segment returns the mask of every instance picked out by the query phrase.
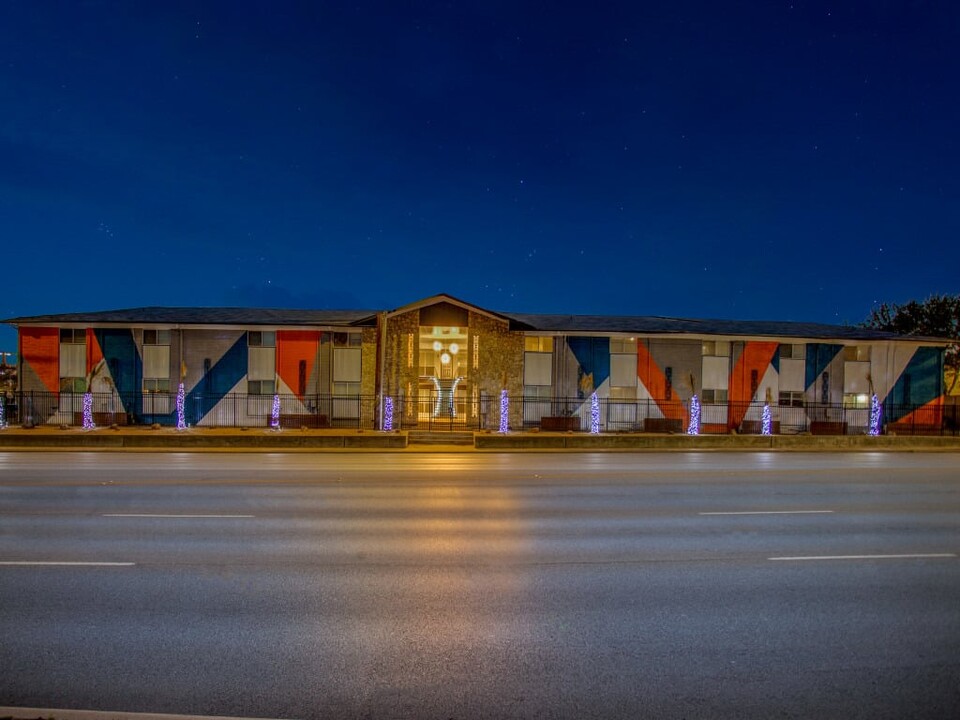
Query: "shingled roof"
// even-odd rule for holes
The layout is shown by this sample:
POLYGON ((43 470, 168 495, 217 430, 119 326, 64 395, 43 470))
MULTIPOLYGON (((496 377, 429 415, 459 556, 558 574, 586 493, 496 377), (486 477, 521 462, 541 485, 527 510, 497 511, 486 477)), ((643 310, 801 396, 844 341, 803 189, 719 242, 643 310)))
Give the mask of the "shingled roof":
POLYGON ((286 309, 192 307, 143 307, 107 311, 55 314, 14 318, 3 321, 12 324, 53 324, 84 323, 93 325, 104 324, 222 325, 307 326, 327 326, 374 325, 376 310, 308 310, 286 309))
MULTIPOLYGON (((857 327, 801 322, 777 321, 750 321, 707 319, 686 319, 655 316, 616 316, 501 313, 512 321, 516 329, 564 333, 625 333, 643 335, 678 334, 697 336, 718 336, 858 340, 901 340, 905 337, 894 333, 857 327)), ((911 336, 910 340, 944 343, 943 339, 911 336)))
MULTIPOLYGON (((564 333, 622 333, 627 334, 790 338, 865 341, 906 340, 942 345, 950 344, 948 339, 899 335, 894 333, 858 327, 802 322, 672 318, 657 316, 619 316, 510 313, 497 312, 499 316, 509 321, 513 330, 564 333)), ((305 310, 273 308, 157 307, 142 307, 116 310, 45 315, 11 318, 2 322, 17 325, 67 324, 186 325, 211 325, 329 327, 372 326, 376 324, 377 310, 305 310)))

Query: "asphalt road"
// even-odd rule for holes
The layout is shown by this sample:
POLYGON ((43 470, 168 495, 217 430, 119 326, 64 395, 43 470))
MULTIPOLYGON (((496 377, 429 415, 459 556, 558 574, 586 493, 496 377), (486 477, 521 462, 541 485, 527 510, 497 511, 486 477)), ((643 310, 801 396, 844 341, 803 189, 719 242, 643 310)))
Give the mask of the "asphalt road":
POLYGON ((0 705, 295 718, 959 718, 960 708, 960 454, 331 454, 313 455, 0 453, 0 705))

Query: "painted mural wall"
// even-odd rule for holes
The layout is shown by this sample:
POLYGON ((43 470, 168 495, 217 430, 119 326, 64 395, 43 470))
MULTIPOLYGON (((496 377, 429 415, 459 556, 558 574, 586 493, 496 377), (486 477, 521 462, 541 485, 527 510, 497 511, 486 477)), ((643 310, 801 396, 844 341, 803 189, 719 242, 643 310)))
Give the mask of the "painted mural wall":
MULTIPOLYGON (((704 403, 703 421, 715 431, 748 429, 758 422, 764 404, 769 404, 776 422, 801 412, 807 421, 832 421, 841 415, 861 428, 868 416, 841 410, 846 400, 876 395, 885 407, 885 421, 893 431, 898 425, 939 423, 944 404, 943 349, 902 342, 878 342, 853 348, 833 342, 730 341, 728 355, 707 358, 703 340, 685 338, 638 338, 635 343, 636 386, 625 389, 622 378, 612 383, 612 371, 622 373, 624 352, 611 352, 613 338, 606 336, 558 336, 553 338, 553 396, 571 400, 567 413, 588 418, 591 394, 604 400, 610 414, 602 418, 603 430, 630 427, 677 430, 686 426, 691 397, 723 397, 723 403, 704 403), (783 393, 798 397, 797 407, 780 406, 783 393)), ((78 364, 81 351, 86 385, 97 395, 95 413, 122 413, 135 422, 177 423, 171 395, 184 382, 186 421, 193 425, 218 424, 224 416, 255 427, 266 423, 272 396, 241 400, 249 391, 250 351, 247 332, 242 329, 196 329, 169 332, 168 392, 144 392, 145 353, 143 329, 109 327, 73 331, 71 355, 78 364)), ((276 329, 275 334, 275 391, 283 397, 281 413, 299 414, 317 412, 317 397, 332 392, 334 343, 330 332, 276 329)), ((28 410, 36 422, 67 423, 79 409, 79 395, 62 387, 61 333, 58 327, 21 327, 19 336, 20 390, 32 394, 28 410)), ((473 384, 493 398, 505 382, 513 398, 523 394, 524 335, 508 331, 505 325, 476 314, 469 315, 470 348, 477 356, 473 384)), ((406 389, 416 372, 417 360, 407 344, 416 329, 397 324, 398 331, 387 338, 385 381, 393 393, 406 389)), ((373 395, 377 361, 377 329, 363 329, 361 394, 373 395)), ((511 406, 511 428, 531 421, 511 406)), ((543 413, 556 411, 547 401, 543 413)))

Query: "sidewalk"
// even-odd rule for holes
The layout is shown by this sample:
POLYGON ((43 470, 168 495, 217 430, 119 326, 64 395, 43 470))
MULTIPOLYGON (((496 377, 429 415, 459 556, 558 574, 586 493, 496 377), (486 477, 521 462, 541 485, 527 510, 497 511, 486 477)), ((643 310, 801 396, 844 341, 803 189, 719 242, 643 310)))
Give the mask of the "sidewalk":
POLYGON ((0 451, 55 451, 59 450, 122 451, 339 452, 423 452, 600 451, 941 451, 960 452, 960 436, 773 435, 702 435, 635 433, 601 434, 549 432, 512 432, 504 434, 486 431, 474 432, 474 445, 408 444, 408 433, 350 429, 303 430, 256 428, 192 428, 180 431, 167 427, 156 429, 146 426, 89 429, 43 426, 30 429, 11 427, 0 430, 0 451))

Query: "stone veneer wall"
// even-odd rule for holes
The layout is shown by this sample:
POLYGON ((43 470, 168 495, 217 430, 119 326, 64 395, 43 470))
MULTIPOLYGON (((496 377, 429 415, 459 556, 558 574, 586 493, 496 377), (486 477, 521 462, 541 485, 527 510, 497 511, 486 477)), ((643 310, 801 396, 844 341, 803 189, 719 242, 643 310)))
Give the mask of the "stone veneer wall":
POLYGON ((512 401, 509 414, 510 429, 520 429, 522 425, 522 407, 519 401, 523 393, 523 361, 524 337, 522 333, 510 331, 506 321, 499 321, 479 313, 469 312, 469 323, 470 380, 485 394, 491 398, 486 424, 487 429, 497 429, 499 424, 500 392, 505 386, 512 401), (473 368, 473 344, 475 336, 479 338, 479 368, 473 368))
MULTIPOLYGON (((420 319, 419 310, 413 310, 409 312, 387 318, 387 324, 384 386, 384 392, 398 398, 401 394, 412 404, 417 396, 419 375, 419 325, 420 319), (408 365, 408 344, 412 340, 413 360, 412 367, 408 365)), ((416 405, 408 405, 407 421, 415 420, 416 412, 416 405)))
POLYGON ((375 326, 362 329, 361 348, 361 416, 362 420, 361 427, 366 429, 377 428, 378 418, 375 395, 376 391, 377 348, 377 336, 378 330, 375 326))

